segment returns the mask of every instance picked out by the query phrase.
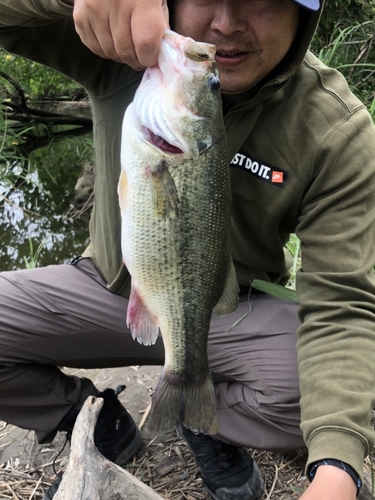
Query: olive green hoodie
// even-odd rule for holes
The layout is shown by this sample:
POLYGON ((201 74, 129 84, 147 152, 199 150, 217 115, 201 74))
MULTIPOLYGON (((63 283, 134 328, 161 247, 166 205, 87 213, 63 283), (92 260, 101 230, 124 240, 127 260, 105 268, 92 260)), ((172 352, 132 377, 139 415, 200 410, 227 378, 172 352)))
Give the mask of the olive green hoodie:
MULTIPOLYGON (((369 424, 374 401, 375 363, 375 285, 373 268, 375 261, 375 130, 365 106, 351 94, 343 77, 322 64, 307 50, 318 21, 319 13, 305 13, 306 17, 296 44, 286 59, 252 99, 232 107, 225 116, 231 163, 231 178, 233 194, 232 217, 232 250, 240 283, 246 286, 256 277, 285 285, 287 274, 283 248, 290 234, 296 232, 301 240, 303 268, 297 275, 297 291, 300 305, 299 313, 302 324, 298 331, 298 351, 301 393, 302 427, 309 454, 309 463, 324 458, 334 458, 347 462, 361 475, 364 458, 374 446, 374 433, 369 424)), ((97 57, 82 45, 74 29, 70 8, 59 0, 0 0, 0 43, 5 49, 45 64, 71 77, 85 87, 91 99, 94 127, 96 174, 95 205, 90 226, 91 243, 84 254, 93 258, 112 291, 126 295, 129 290, 129 276, 121 261, 120 238, 120 215, 117 197, 121 127, 124 112, 140 82, 141 74, 124 65, 97 57)))

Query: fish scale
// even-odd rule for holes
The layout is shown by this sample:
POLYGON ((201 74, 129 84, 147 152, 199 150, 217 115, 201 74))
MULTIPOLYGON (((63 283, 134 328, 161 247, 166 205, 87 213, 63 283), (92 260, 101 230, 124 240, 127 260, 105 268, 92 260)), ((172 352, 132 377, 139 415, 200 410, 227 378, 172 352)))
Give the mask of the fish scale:
POLYGON ((218 73, 215 63, 213 46, 197 42, 167 30, 163 38, 157 66, 147 70, 133 102, 126 110, 123 127, 121 160, 122 168, 119 186, 119 194, 122 222, 122 249, 124 261, 132 277, 132 285, 127 314, 127 321, 134 338, 147 345, 155 343, 160 328, 165 348, 165 365, 152 399, 151 425, 156 431, 169 430, 181 423, 200 432, 215 433, 219 427, 214 390, 207 357, 207 342, 212 311, 227 315, 238 307, 238 285, 230 252, 229 234, 230 220, 230 188, 225 129, 221 112, 221 99, 218 90, 218 73))

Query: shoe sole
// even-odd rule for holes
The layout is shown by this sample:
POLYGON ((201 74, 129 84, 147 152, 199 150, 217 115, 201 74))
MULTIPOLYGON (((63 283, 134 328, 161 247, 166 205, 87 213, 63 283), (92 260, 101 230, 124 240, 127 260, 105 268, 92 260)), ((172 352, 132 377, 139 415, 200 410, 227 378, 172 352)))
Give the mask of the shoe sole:
MULTIPOLYGON (((223 500, 216 496, 206 485, 205 488, 211 497, 215 500, 223 500)), ((259 493, 259 496, 253 497, 254 499, 255 500, 255 497, 258 500, 262 496, 263 492, 263 489, 261 493, 259 493)), ((235 497, 238 498, 240 497, 235 497)))
MULTIPOLYGON (((255 490, 251 499, 252 500, 258 500, 262 496, 264 489, 264 482, 256 462, 254 462, 254 469, 255 475, 252 476, 254 480, 252 486, 255 490)), ((213 492, 205 485, 206 489, 210 495, 214 500, 222 500, 213 492)), ((230 499, 230 490, 229 487, 226 494, 226 498, 230 499)), ((238 494, 240 492, 236 492, 236 496, 231 497, 234 499, 237 498, 243 498, 243 496, 240 497, 238 494)))
POLYGON ((133 440, 123 451, 116 459, 114 463, 120 466, 123 466, 127 464, 136 454, 140 448, 142 444, 142 436, 137 426, 136 430, 136 434, 133 440))

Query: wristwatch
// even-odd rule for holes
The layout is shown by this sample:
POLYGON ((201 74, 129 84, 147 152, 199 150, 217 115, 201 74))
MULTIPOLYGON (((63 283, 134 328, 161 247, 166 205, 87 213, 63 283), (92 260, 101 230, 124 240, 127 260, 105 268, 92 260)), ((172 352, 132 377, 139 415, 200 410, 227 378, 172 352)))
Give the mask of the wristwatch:
POLYGON ((331 465, 339 468, 347 472, 351 477, 355 483, 357 487, 357 495, 362 487, 362 482, 360 478, 354 469, 350 465, 338 460, 334 459, 324 459, 319 461, 318 461, 311 464, 308 469, 307 476, 310 482, 314 479, 316 471, 320 466, 325 465, 331 465))

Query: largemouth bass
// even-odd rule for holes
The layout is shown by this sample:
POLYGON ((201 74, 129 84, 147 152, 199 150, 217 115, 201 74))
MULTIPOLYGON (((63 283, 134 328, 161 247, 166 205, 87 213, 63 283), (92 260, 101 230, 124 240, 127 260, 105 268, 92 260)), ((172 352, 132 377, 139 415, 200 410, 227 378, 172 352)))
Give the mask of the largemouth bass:
POLYGON ((214 390, 207 359, 207 341, 212 311, 222 315, 235 311, 238 304, 238 285, 230 251, 229 237, 230 215, 230 198, 229 165, 226 147, 226 135, 222 117, 219 74, 215 62, 215 46, 194 41, 166 29, 162 42, 157 65, 147 69, 133 101, 128 107, 123 121, 121 161, 122 168, 119 184, 119 195, 122 220, 122 250, 124 262, 131 274, 131 292, 127 313, 127 323, 134 337, 141 343, 149 345, 155 342, 160 328, 165 348, 165 365, 152 399, 151 426, 156 430, 170 430, 181 423, 200 432, 213 434, 219 430, 214 390))

